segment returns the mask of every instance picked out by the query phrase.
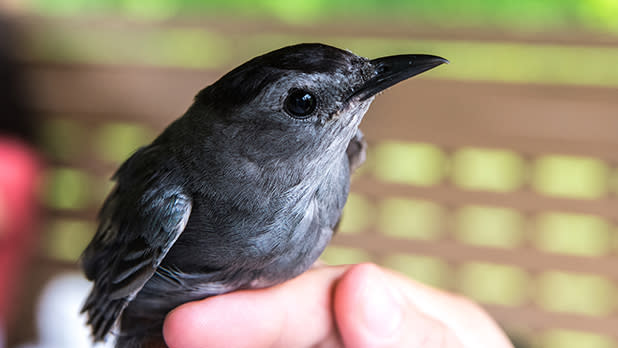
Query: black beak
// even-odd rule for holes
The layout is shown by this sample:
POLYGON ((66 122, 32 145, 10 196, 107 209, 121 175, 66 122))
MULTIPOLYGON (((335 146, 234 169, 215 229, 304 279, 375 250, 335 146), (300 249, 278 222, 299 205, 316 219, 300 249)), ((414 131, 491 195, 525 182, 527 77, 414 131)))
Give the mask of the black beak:
POLYGON ((441 57, 430 55, 396 55, 371 60, 371 64, 375 67, 375 72, 374 76, 363 84, 351 97, 363 101, 397 83, 431 69, 449 61, 441 57))

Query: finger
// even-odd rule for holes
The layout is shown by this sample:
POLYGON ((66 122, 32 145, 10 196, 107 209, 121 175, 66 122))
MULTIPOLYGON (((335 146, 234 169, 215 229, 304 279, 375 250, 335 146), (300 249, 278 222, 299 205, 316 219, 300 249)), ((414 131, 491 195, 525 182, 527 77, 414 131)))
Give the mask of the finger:
POLYGON ((342 339, 346 347, 402 347, 400 346, 457 348, 466 347, 481 347, 508 348, 512 347, 493 322, 479 309, 456 297, 422 285, 391 272, 383 271, 375 265, 362 264, 350 268, 342 277, 335 291, 334 303, 335 315, 342 339), (471 333, 461 332, 473 328, 471 333))
POLYGON ((461 296, 438 290, 411 280, 393 271, 383 270, 392 281, 403 289, 408 300, 419 311, 442 322, 457 338, 466 347, 479 347, 512 348, 513 346, 503 331, 497 324, 480 306, 468 299, 461 296))
POLYGON ((442 347, 447 348, 463 347, 441 322, 420 312, 413 307, 400 288, 389 279, 377 266, 370 264, 361 264, 350 268, 340 280, 335 291, 334 304, 335 314, 342 339, 346 347, 373 347, 377 348, 388 347, 442 347))
POLYGON ((332 290, 337 279, 345 272, 345 267, 319 267, 311 270, 297 278, 269 289, 240 291, 186 304, 174 310, 167 316, 164 326, 164 337, 170 348, 244 347, 309 347, 319 345, 337 347, 339 340, 332 316, 332 290))

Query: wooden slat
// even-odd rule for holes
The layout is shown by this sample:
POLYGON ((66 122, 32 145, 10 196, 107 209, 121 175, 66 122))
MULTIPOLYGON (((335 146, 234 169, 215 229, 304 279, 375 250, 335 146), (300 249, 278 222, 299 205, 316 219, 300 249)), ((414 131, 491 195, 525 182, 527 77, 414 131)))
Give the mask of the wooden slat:
POLYGON ((491 83, 431 80, 409 80, 377 97, 364 120, 362 126, 369 140, 393 139, 411 141, 424 141, 452 148, 464 145, 502 147, 526 154, 563 153, 592 156, 618 162, 618 137, 616 131, 618 125, 618 89, 606 88, 592 88, 539 85, 515 85, 491 83))
MULTIPOLYGON (((465 190, 442 184, 426 187, 380 181, 365 175, 354 178, 351 188, 353 192, 378 200, 390 197, 430 200, 444 206, 455 207, 466 205, 477 205, 494 206, 514 209, 524 214, 536 214, 546 212, 558 212, 596 215, 618 223, 618 200, 613 197, 605 197, 594 199, 583 199, 552 197, 527 190, 520 190, 502 193, 496 192, 465 190)), ((86 161, 51 161, 52 166, 77 168, 103 180, 107 180, 109 176, 116 169, 117 165, 94 160, 86 161)))
POLYGON ((495 319, 503 326, 508 327, 519 327, 524 326, 531 329, 538 330, 563 329, 590 332, 617 338, 618 318, 612 317, 596 317, 565 313, 551 312, 545 311, 532 307, 509 307, 494 305, 483 305, 492 316, 495 319))
MULTIPOLYGON (((494 83, 445 81, 425 79, 406 82, 377 98, 361 126, 370 141, 382 141, 388 139, 407 141, 424 141, 450 148, 465 146, 500 147, 531 155, 558 153, 598 157, 618 164, 618 138, 615 131, 618 127, 618 89, 608 88, 545 86, 525 86, 494 83)), ((200 70, 120 67, 43 65, 28 65, 28 76, 34 91, 35 110, 46 113, 63 115, 80 120, 128 120, 144 122, 161 129, 186 110, 197 92, 220 76, 221 72, 200 70)))
POLYGON ((69 116, 77 120, 120 121, 118 120, 139 121, 164 126, 184 113, 199 90, 214 81, 219 75, 218 73, 184 69, 157 69, 133 67, 115 67, 80 65, 52 65, 28 65, 27 70, 27 79, 32 90, 35 111, 69 116))
POLYGON ((536 213, 548 211, 556 211, 574 213, 598 215, 618 222, 618 200, 611 198, 603 198, 587 200, 583 199, 570 199, 544 196, 534 192, 521 190, 505 193, 501 193, 481 191, 467 191, 444 185, 425 187, 383 182, 365 177, 356 177, 352 184, 352 191, 374 198, 401 197, 405 198, 430 200, 443 205, 456 207, 468 204, 472 204, 505 207, 514 209, 524 213, 536 213))
MULTIPOLYGON (((384 184, 373 186, 363 186, 359 183, 354 183, 352 192, 368 196, 372 199, 401 198, 416 199, 424 199, 444 206, 459 207, 466 205, 479 205, 510 208, 525 214, 532 215, 547 212, 554 212, 595 215, 613 222, 618 221, 618 201, 607 199, 586 201, 577 199, 571 200, 540 196, 530 192, 520 192, 504 194, 490 192, 453 190, 447 187, 420 187, 391 184, 384 184)), ((50 216, 87 219, 95 216, 89 207, 88 209, 77 211, 55 210, 49 213, 50 216)))
POLYGON ((586 257, 573 255, 545 253, 534 249, 526 248, 511 249, 507 248, 491 248, 464 244, 449 240, 412 240, 388 237, 372 231, 365 231, 364 233, 348 234, 337 234, 334 238, 333 243, 341 246, 362 248, 372 252, 381 253, 407 253, 431 256, 457 263, 472 262, 486 262, 510 265, 536 272, 554 270, 593 274, 618 279, 618 269, 615 256, 606 256, 586 257))

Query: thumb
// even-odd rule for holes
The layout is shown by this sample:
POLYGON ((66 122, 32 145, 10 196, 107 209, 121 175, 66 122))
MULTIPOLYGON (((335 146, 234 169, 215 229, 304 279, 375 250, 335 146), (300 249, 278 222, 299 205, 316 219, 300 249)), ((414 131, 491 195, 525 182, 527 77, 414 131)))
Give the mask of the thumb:
POLYGON ((513 348, 494 322, 477 306, 462 298, 433 289, 412 281, 397 274, 385 271, 372 264, 361 264, 352 267, 343 275, 335 290, 334 297, 334 311, 341 337, 346 347, 420 347, 466 348, 476 347, 513 348))

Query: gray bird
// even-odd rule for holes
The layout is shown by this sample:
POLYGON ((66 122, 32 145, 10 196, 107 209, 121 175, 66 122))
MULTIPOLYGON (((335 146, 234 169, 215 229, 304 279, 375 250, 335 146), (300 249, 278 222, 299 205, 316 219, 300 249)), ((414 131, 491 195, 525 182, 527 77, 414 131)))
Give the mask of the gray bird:
POLYGON ((252 59, 228 73, 198 93, 186 113, 166 128, 151 144, 141 148, 122 164, 114 176, 116 185, 101 207, 98 230, 80 259, 85 275, 95 283, 81 311, 87 314, 95 341, 102 341, 118 321, 116 347, 143 347, 162 340, 162 323, 167 312, 184 303, 240 289, 268 287, 298 276, 316 261, 332 237, 348 195, 351 172, 364 161, 366 144, 357 126, 377 93, 403 80, 447 62, 444 58, 428 55, 399 55, 369 60, 340 49, 321 44, 301 44, 282 48, 252 59))

